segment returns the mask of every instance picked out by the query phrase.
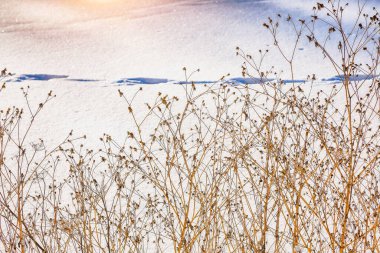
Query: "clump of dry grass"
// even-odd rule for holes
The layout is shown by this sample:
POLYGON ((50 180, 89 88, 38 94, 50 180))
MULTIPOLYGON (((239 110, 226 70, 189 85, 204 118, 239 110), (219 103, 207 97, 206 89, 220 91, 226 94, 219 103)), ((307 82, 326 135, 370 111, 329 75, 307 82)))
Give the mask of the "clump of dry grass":
MULTIPOLYGON (((0 247, 7 252, 286 252, 379 252, 380 174, 380 81, 378 77, 379 59, 379 15, 375 9, 371 15, 363 14, 364 7, 358 4, 358 20, 347 30, 342 19, 345 6, 338 1, 329 1, 326 5, 318 3, 310 20, 295 20, 291 17, 270 19, 264 25, 272 34, 276 47, 288 63, 293 79, 297 45, 304 36, 324 54, 342 79, 327 90, 318 90, 314 75, 310 73, 310 85, 300 85, 294 82, 286 85, 281 81, 269 82, 274 70, 263 70, 261 66, 267 52, 259 51, 259 56, 251 56, 238 49, 237 54, 244 58, 243 74, 247 76, 259 75, 263 82, 256 86, 233 86, 222 80, 212 85, 183 85, 183 95, 173 96, 159 93, 154 101, 147 102, 145 114, 135 98, 146 92, 141 89, 131 95, 125 95, 121 89, 119 93, 135 127, 126 131, 126 140, 115 140, 107 134, 100 139, 103 147, 98 150, 87 149, 83 144, 85 137, 75 138, 70 134, 57 148, 46 150, 43 141, 29 145, 25 142, 29 129, 38 114, 53 96, 50 92, 42 103, 34 110, 27 102, 26 114, 22 109, 11 108, 1 111, 0 132, 0 247), (294 49, 288 56, 277 36, 281 23, 290 24, 296 35, 294 49), (320 37, 314 31, 317 21, 327 25, 328 36, 337 36, 340 60, 332 57, 325 37, 320 37)), ((25 98, 28 103, 28 90, 23 90, 25 98)))

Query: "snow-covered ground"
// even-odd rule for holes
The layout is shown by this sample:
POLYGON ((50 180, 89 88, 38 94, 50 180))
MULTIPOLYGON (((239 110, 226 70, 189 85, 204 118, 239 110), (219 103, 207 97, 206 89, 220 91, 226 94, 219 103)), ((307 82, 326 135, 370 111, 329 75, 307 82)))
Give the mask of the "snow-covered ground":
MULTIPOLYGON (((175 80, 146 78, 136 78, 112 80, 72 79, 66 76, 42 75, 22 75, 11 77, 6 85, 6 89, 0 93, 0 108, 4 109, 9 106, 17 106, 26 108, 26 102, 20 89, 29 87, 29 99, 33 109, 37 109, 38 105, 43 101, 51 90, 56 97, 50 101, 40 114, 31 129, 29 142, 38 142, 39 138, 43 139, 50 149, 59 144, 72 129, 75 136, 87 135, 86 144, 91 147, 95 147, 100 144, 99 139, 104 133, 109 134, 116 140, 123 140, 126 136, 127 131, 133 129, 134 125, 128 113, 128 105, 119 95, 118 90, 122 90, 129 98, 139 89, 143 87, 143 92, 136 100, 141 107, 141 111, 146 113, 145 103, 152 103, 156 98, 159 92, 173 96, 185 97, 185 84, 175 80)), ((321 89, 328 93, 335 83, 341 83, 339 75, 313 83, 314 92, 321 89)), ((227 79, 232 85, 258 85, 257 80, 246 78, 227 79)), ((309 83, 301 80, 295 85, 300 85, 307 89, 311 88, 309 83)), ((215 83, 211 82, 202 82, 209 86, 215 83)), ((358 77, 354 80, 361 80, 365 78, 358 77)))
MULTIPOLYGON (((258 83, 256 79, 241 78, 241 64, 243 60, 235 55, 236 45, 250 53, 256 53, 259 48, 270 49, 270 54, 265 62, 267 66, 275 65, 277 71, 283 70, 282 78, 289 78, 288 67, 273 46, 272 38, 262 25, 266 18, 277 13, 287 13, 299 17, 309 15, 314 1, 286 1, 280 0, 266 1, 256 0, 232 1, 181 0, 111 1, 89 1, 12 0, 0 2, 0 40, 2 46, 0 52, 0 65, 7 68, 16 75, 8 79, 8 89, 3 92, 0 102, 1 106, 16 105, 24 102, 19 87, 29 85, 32 101, 36 103, 48 92, 52 89, 57 96, 43 112, 47 116, 41 116, 42 121, 36 122, 34 138, 39 138, 42 133, 45 139, 59 141, 59 137, 63 137, 73 128, 79 133, 91 133, 94 139, 106 132, 121 137, 127 123, 123 118, 125 103, 116 97, 120 85, 138 85, 127 88, 133 90, 142 85, 149 89, 147 93, 154 97, 158 91, 179 92, 185 77, 182 67, 186 66, 189 72, 199 68, 200 72, 193 75, 190 79, 211 83, 227 73, 231 74, 228 80, 234 84, 258 83)), ((296 80, 303 82, 308 74, 315 73, 323 84, 339 81, 331 67, 314 47, 302 41, 297 50, 297 58, 295 65, 296 80)), ((294 35, 289 35, 286 28, 280 35, 286 43, 294 39, 294 35)), ((368 6, 379 5, 375 2, 369 2, 368 6)), ((149 95, 143 98, 150 100, 149 95)))
MULTIPOLYGON (((28 147, 39 142, 39 138, 43 138, 45 145, 48 150, 59 144, 73 128, 75 136, 87 135, 87 139, 83 140, 85 147, 96 149, 103 146, 99 139, 103 133, 107 133, 120 144, 127 138, 127 132, 136 129, 129 112, 128 105, 119 95, 119 88, 130 99, 139 88, 143 89, 136 98, 134 103, 137 116, 147 114, 145 103, 152 103, 156 98, 159 92, 173 96, 178 96, 181 102, 185 97, 184 84, 178 84, 177 81, 149 79, 137 79, 116 81, 73 80, 65 76, 16 76, 12 77, 13 81, 7 82, 7 88, 0 93, 0 109, 11 105, 20 106, 27 108, 20 88, 29 86, 29 98, 33 111, 52 89, 57 97, 48 103, 34 123, 27 141, 28 147)), ((311 83, 300 84, 306 95, 310 92, 312 97, 321 89, 328 94, 334 89, 332 83, 338 81, 339 77, 313 83, 314 90, 310 91, 311 83)), ((60 166, 55 174, 59 179, 64 178, 68 168, 63 170, 60 166)), ((146 121, 144 125, 148 128, 145 134, 151 134, 156 125, 146 121)), ((342 89, 335 98, 338 106, 340 101, 344 101, 344 93, 342 89)), ((70 194, 63 194, 61 202, 70 201, 70 194)), ((162 252, 173 252, 170 242, 162 252)), ((212 97, 209 95, 204 98, 213 106, 212 97)), ((156 252, 151 244, 145 252, 156 252)), ((268 245, 272 245, 274 240, 268 235, 268 245)), ((257 101, 258 104, 267 102, 264 95, 261 102, 257 101)), ((148 192, 153 189, 149 186, 143 189, 148 192)), ((198 92, 205 86, 199 85, 198 92)), ((259 89, 263 87, 253 83, 259 89)), ((374 126, 378 126, 378 122, 373 122, 374 126)), ((344 110, 344 106, 338 107, 339 109, 344 110)), ((229 112, 234 111, 232 106, 229 112)), ((288 85, 285 90, 293 85, 288 85)), ((270 248, 268 252, 274 250, 270 248)))
MULTIPOLYGON (((0 110, 12 106, 21 107, 28 111, 26 101, 20 88, 28 89, 28 99, 32 110, 36 110, 51 90, 56 97, 46 105, 33 123, 26 144, 30 148, 42 138, 48 151, 62 142, 70 131, 74 129, 74 136, 86 135, 85 146, 94 149, 103 144, 98 140, 105 132, 119 143, 126 139, 128 130, 135 129, 127 104, 120 96, 119 89, 129 98, 142 88, 135 100, 137 115, 146 113, 146 103, 154 102, 159 92, 184 99, 186 95, 185 88, 192 81, 200 87, 216 84, 218 79, 230 72, 225 80, 232 85, 247 85, 265 89, 257 75, 250 78, 242 77, 241 70, 242 58, 235 54, 236 45, 248 53, 257 53, 259 49, 269 49, 269 54, 264 63, 264 68, 275 66, 278 76, 269 76, 267 82, 280 77, 289 88, 294 83, 315 97, 321 89, 327 94, 333 91, 333 84, 342 87, 342 79, 315 47, 304 40, 296 47, 295 73, 294 80, 290 80, 289 67, 273 45, 273 40, 262 24, 268 16, 273 16, 278 13, 289 14, 301 18, 310 15, 313 1, 251 0, 147 0, 143 1, 113 0, 0 0, 0 67, 5 67, 15 75, 5 78, 7 88, 0 91, 0 110), (201 72, 196 72, 188 81, 182 67, 187 67, 187 74, 199 68, 201 72), (306 80, 308 74, 316 74, 317 80, 311 83, 306 80)), ((287 27, 279 34, 280 41, 286 50, 290 49, 295 38, 287 27)), ((334 100, 336 108, 344 111, 344 94, 342 88, 334 100)), ((351 77, 356 81, 375 77, 371 75, 351 77)), ((144 126, 148 128, 147 135, 153 131, 154 125, 147 121, 144 126)), ((347 26, 353 21, 354 13, 348 12, 347 26)), ((379 5, 379 1, 368 1, 368 6, 379 5)), ((373 126, 379 126, 378 119, 374 117, 373 126)), ((212 103, 211 98, 205 98, 212 103)), ((21 135, 24 130, 21 126, 21 135)))
MULTIPOLYGON (((265 63, 270 67, 275 61, 277 70, 288 70, 273 47, 272 39, 262 25, 268 17, 281 13, 288 13, 301 18, 309 14, 314 1, 295 1, 275 0, 271 1, 255 0, 236 1, 232 0, 213 1, 199 0, 181 0, 111 1, 99 1, 83 0, 79 1, 61 0, 11 0, 0 2, 0 65, 18 74, 44 74, 67 75, 72 78, 109 79, 116 79, 136 77, 165 78, 180 80, 185 79, 181 68, 185 66, 190 70, 201 69, 200 73, 193 76, 193 80, 215 80, 228 73, 233 77, 241 76, 240 65, 243 59, 235 56, 235 47, 239 47, 250 53, 256 53, 258 49, 271 49, 270 55, 265 63)), ((329 65, 325 63, 319 52, 306 43, 301 43, 297 51, 296 72, 297 78, 302 79, 312 72, 321 78, 334 75, 329 65)), ((295 37, 288 34, 286 27, 282 36, 286 44, 295 37)), ((367 5, 379 5, 376 1, 367 5)))

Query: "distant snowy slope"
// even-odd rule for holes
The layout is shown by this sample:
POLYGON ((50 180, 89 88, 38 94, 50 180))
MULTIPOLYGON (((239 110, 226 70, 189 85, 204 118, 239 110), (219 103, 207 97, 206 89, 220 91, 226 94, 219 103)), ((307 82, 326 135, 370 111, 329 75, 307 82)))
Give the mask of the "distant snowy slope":
MULTIPOLYGON (((274 50, 265 63, 269 67, 275 62, 278 69, 288 72, 287 66, 279 57, 272 45, 272 39, 262 26, 267 17, 280 13, 290 13, 298 17, 302 17, 309 13, 312 1, 298 1, 289 3, 288 1, 234 1, 230 0, 216 1, 195 0, 171 1, 121 1, 112 5, 92 5, 84 1, 11 0, 0 2, 0 39, 3 46, 0 52, 0 64, 17 73, 46 73, 51 74, 64 73, 75 78, 91 77, 97 79, 122 78, 126 76, 136 76, 165 77, 178 80, 185 78, 181 67, 186 66, 190 70, 200 68, 201 72, 192 77, 196 80, 215 80, 228 73, 232 76, 240 76, 242 59, 235 56, 235 47, 239 46, 247 52, 254 53, 261 48, 274 50)), ((306 44, 301 44, 297 54, 298 60, 295 67, 297 78, 305 78, 307 74, 314 73, 321 77, 330 76, 334 74, 315 48, 306 44)), ((287 42, 292 39, 285 28, 282 38, 287 42)))

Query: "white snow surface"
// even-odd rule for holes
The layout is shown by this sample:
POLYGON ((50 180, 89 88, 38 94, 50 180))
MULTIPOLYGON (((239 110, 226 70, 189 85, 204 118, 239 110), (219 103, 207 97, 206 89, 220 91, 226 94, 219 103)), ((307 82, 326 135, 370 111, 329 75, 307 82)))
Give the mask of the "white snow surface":
MULTIPOLYGON (((136 127, 128 111, 128 104, 119 94, 119 89, 130 100, 138 90, 143 89, 133 101, 135 113, 142 116, 147 114, 146 103, 152 104, 160 92, 171 97, 176 96, 184 101, 186 94, 186 84, 179 84, 172 81, 150 85, 144 84, 125 85, 103 81, 88 81, 84 82, 80 80, 50 79, 52 80, 29 80, 21 82, 8 82, 5 89, 0 92, 0 109, 5 110, 9 107, 15 106, 24 109, 26 114, 22 122, 26 125, 30 120, 27 104, 21 89, 28 90, 28 99, 32 111, 36 111, 40 103, 44 101, 51 90, 55 96, 41 111, 36 118, 28 135, 27 143, 31 145, 43 139, 45 145, 48 150, 52 149, 61 143, 73 129, 73 137, 80 137, 86 134, 86 140, 82 140, 88 147, 96 149, 102 145, 98 139, 107 133, 121 144, 127 136, 127 131, 134 131, 136 127)), ((307 83, 295 84, 313 92, 323 90, 328 93, 332 89, 335 78, 313 84, 307 83)), ((146 133, 152 133, 154 125, 144 124, 146 133)), ((199 84, 200 90, 216 84, 206 84, 206 86, 199 84)), ((27 127, 21 127, 22 133, 27 127)), ((289 83, 289 87, 294 86, 289 83)))
MULTIPOLYGON (((34 111, 51 90, 56 97, 45 106, 34 123, 28 136, 28 143, 32 145, 43 139, 48 151, 60 144, 72 129, 77 137, 86 135, 85 146, 96 149, 102 145, 99 139, 105 133, 110 135, 120 143, 127 137, 127 131, 135 127, 128 112, 128 105, 119 95, 119 88, 130 98, 138 89, 143 88, 143 92, 136 98, 137 109, 144 113, 144 103, 153 102, 159 92, 184 99, 184 74, 181 67, 186 66, 189 71, 200 69, 190 80, 211 84, 227 73, 231 74, 226 80, 232 84, 256 84, 260 82, 254 78, 240 78, 242 59, 234 54, 237 46, 250 53, 257 53, 258 49, 270 49, 270 54, 265 62, 266 68, 274 64, 278 71, 283 70, 282 78, 289 82, 289 69, 274 47, 272 39, 262 25, 266 18, 281 13, 288 13, 301 18, 308 15, 314 1, 258 0, 178 0, 115 1, 112 5, 94 4, 87 0, 0 0, 0 67, 6 67, 15 75, 7 79, 6 89, 0 92, 0 110, 12 106, 28 108, 20 88, 29 86, 30 105, 34 111)), ((304 81, 308 74, 315 73, 319 80, 314 86, 319 90, 329 91, 334 83, 339 83, 341 79, 324 60, 320 52, 306 42, 302 42, 299 46, 295 68, 297 82, 307 89, 311 84, 304 81)), ((284 30, 280 35, 285 43, 295 39, 284 30)), ((375 1, 368 4, 380 5, 375 1)), ((354 79, 369 78, 359 76, 354 79)))
MULTIPOLYGON (((275 62, 278 71, 282 70, 288 73, 288 68, 275 50, 272 39, 262 25, 268 17, 281 13, 285 15, 289 13, 300 18, 310 14, 314 1, 256 0, 223 0, 219 1, 203 0, 135 0, 131 1, 115 0, 106 1, 92 0, 9 0, 0 2, 0 39, 2 46, 0 52, 0 65, 18 74, 51 74, 68 75, 73 78, 87 78, 107 80, 141 76, 155 78, 184 79, 183 67, 187 67, 189 71, 198 69, 202 70, 193 76, 193 80, 216 80, 229 73, 234 77, 241 76, 240 64, 244 61, 235 55, 236 45, 250 53, 257 53, 258 49, 270 49, 270 54, 265 64, 270 67, 275 62)), ((333 75, 330 65, 325 63, 321 55, 314 47, 302 42, 297 50, 296 77, 302 79, 313 72, 320 78, 333 75)), ((286 47, 289 40, 295 39, 285 29, 281 36, 286 47)), ((369 2, 368 6, 380 5, 375 1, 369 2)), ((283 78, 290 78, 285 73, 283 78)))
MULTIPOLYGON (((189 72, 201 68, 200 72, 192 76, 191 80, 201 80, 209 83, 230 72, 229 82, 235 84, 258 83, 255 78, 240 78, 242 59, 234 54, 236 45, 248 52, 256 53, 260 47, 271 51, 265 66, 275 65, 277 70, 284 70, 283 79, 289 78, 288 66, 279 58, 279 54, 273 46, 272 38, 262 25, 268 16, 273 16, 277 13, 290 14, 301 18, 309 14, 314 1, 256 0, 223 0, 219 1, 203 0, 155 0, 133 1, 113 0, 106 4, 88 0, 10 0, 0 2, 0 39, 2 46, 0 52, 0 67, 6 67, 16 75, 8 79, 8 88, 1 93, 0 106, 19 105, 26 106, 19 88, 30 85, 31 104, 36 106, 51 89, 58 96, 43 111, 32 130, 31 137, 36 139, 43 137, 47 143, 60 142, 72 128, 78 135, 87 134, 95 141, 105 132, 117 137, 125 137, 125 132, 130 124, 126 116, 126 103, 119 98, 117 91, 120 85, 135 85, 127 88, 127 92, 132 92, 143 85, 147 91, 142 99, 146 102, 151 101, 159 91, 175 94, 180 93, 183 88, 180 84, 185 78, 182 67, 186 66, 189 72)), ((295 67, 296 77, 302 83, 308 74, 315 73, 323 83, 339 82, 339 79, 323 58, 320 52, 303 41, 299 46, 295 67)), ((285 30, 280 35, 286 47, 289 40, 294 40, 285 30)), ((377 1, 368 1, 368 6, 379 5, 377 1)))

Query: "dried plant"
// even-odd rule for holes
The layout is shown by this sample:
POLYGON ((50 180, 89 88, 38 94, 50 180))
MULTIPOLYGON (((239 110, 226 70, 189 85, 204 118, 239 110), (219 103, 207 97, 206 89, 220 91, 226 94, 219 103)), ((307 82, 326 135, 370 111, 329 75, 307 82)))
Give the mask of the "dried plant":
POLYGON ((266 70, 262 66, 269 51, 260 50, 257 55, 249 55, 237 47, 237 54, 245 60, 242 69, 243 75, 252 78, 259 75, 260 85, 233 85, 223 78, 214 84, 197 85, 186 80, 182 94, 170 94, 158 93, 155 100, 142 104, 140 97, 147 91, 140 88, 134 93, 120 89, 119 94, 124 101, 133 127, 126 130, 126 140, 117 140, 106 134, 99 139, 103 148, 96 150, 86 147, 85 136, 74 138, 71 132, 58 147, 48 150, 42 141, 28 143, 28 134, 38 114, 54 96, 50 93, 37 108, 33 109, 28 100, 28 88, 22 91, 26 101, 26 111, 14 107, 0 111, 0 249, 6 252, 355 252, 379 252, 380 220, 380 83, 379 76, 380 31, 379 14, 375 8, 367 15, 365 5, 358 1, 356 21, 348 25, 344 21, 346 6, 340 1, 331 0, 326 3, 317 3, 309 20, 296 20, 289 16, 270 18, 264 25, 272 35, 275 47, 288 64, 292 79, 285 85, 273 68, 266 70), (314 73, 310 73, 307 84, 296 83, 294 64, 297 60, 296 48, 304 38, 320 50, 337 74, 335 83, 319 87, 314 73), (296 36, 289 52, 278 37, 282 24, 291 26, 296 36), (315 29, 326 28, 325 37, 315 29), (338 48, 339 57, 335 57, 334 46, 338 48))

